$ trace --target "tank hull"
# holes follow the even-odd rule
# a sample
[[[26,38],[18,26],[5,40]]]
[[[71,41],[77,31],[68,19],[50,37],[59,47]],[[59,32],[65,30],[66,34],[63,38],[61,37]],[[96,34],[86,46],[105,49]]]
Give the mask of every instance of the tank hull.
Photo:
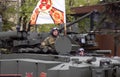
[[[84,56],[71,56],[53,55],[33,54],[1,54],[0,57],[0,77],[7,77],[5,76],[12,77],[74,77],[72,76],[79,77],[119,77],[120,69],[119,64],[120,66],[120,58],[115,59],[115,58],[106,57],[102,57]],[[108,63],[106,64],[104,66],[104,63]],[[109,60],[111,61],[108,61]]]

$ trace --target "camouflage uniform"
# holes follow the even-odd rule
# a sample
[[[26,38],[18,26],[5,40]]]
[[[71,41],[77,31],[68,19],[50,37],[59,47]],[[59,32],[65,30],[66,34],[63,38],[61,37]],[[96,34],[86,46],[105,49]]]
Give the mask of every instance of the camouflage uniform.
[[[47,53],[57,54],[56,50],[55,52],[55,46],[54,48],[55,41],[57,37],[55,37],[51,35],[52,36],[47,37],[41,44],[41,48],[47,48],[48,49]]]

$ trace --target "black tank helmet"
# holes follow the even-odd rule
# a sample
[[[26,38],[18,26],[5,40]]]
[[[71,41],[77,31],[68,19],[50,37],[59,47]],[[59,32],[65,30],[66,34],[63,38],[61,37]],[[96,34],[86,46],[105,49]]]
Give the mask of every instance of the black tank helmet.
[[[58,32],[58,36],[60,32],[59,33],[59,28],[57,27],[53,27],[55,28],[52,28],[50,33],[52,33],[50,34],[54,36],[53,33],[53,31],[57,30]]]

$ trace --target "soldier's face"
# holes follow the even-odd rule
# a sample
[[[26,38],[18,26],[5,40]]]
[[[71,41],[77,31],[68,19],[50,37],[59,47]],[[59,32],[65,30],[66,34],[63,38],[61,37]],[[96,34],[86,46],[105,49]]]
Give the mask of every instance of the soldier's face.
[[[53,33],[54,36],[58,36],[58,31],[56,30],[54,30]]]

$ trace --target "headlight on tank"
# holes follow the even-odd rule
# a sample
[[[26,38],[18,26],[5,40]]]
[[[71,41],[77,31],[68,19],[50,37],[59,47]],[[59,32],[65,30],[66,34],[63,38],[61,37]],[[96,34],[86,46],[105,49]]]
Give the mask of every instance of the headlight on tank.
[[[27,38],[27,32],[24,31],[22,32],[23,38]]]

